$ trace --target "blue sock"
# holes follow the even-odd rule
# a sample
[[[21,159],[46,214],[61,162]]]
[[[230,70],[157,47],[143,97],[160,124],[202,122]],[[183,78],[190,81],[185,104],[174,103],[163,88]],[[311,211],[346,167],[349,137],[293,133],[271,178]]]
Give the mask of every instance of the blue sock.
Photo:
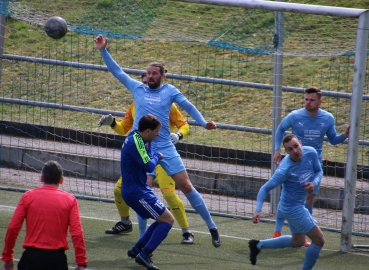
[[[148,259],[149,254],[153,253],[155,250],[160,244],[167,236],[169,232],[172,227],[169,223],[163,222],[160,223],[159,222],[152,234],[148,242],[145,246],[141,253],[142,257],[146,259],[147,257]]]
[[[320,251],[322,250],[322,247],[316,245],[312,243],[311,243],[309,247],[307,249],[305,255],[304,263],[302,267],[302,270],[308,270],[312,269],[320,255]]]
[[[284,224],[285,218],[283,214],[279,209],[278,207],[276,218],[275,228],[275,232],[276,231],[282,232],[282,229]]]
[[[292,236],[290,235],[283,235],[283,236],[276,238],[267,239],[263,240],[260,240],[258,244],[257,243],[257,248],[261,250],[262,249],[267,249],[286,248],[292,248]]]
[[[159,223],[156,221],[155,221],[148,227],[146,231],[141,237],[135,246],[141,249],[138,251],[141,251],[143,247],[145,247],[149,241],[152,236],[152,235],[157,227],[160,223]]]
[[[141,238],[146,231],[147,223],[147,219],[143,219],[142,217],[137,214],[136,214],[138,222],[138,226],[140,235]]]
[[[211,229],[216,228],[216,226],[212,219],[212,218],[204,201],[202,197],[195,188],[189,193],[185,195],[189,201],[191,205],[195,210],[202,218],[206,223],[208,228]]]
[[[305,208],[308,210],[311,215],[312,215],[313,209],[313,204],[305,204]]]

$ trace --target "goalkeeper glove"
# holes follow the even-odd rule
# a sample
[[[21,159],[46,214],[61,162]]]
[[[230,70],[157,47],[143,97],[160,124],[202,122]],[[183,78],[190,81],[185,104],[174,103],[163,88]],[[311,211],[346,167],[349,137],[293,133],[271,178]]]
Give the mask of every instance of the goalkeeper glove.
[[[181,140],[183,137],[183,135],[179,132],[177,133],[171,133],[170,136],[171,141],[174,145],[178,143],[180,139]]]
[[[106,115],[102,116],[98,124],[99,128],[100,127],[103,125],[111,125],[109,126],[114,127],[115,125],[115,118],[113,118],[111,114]]]

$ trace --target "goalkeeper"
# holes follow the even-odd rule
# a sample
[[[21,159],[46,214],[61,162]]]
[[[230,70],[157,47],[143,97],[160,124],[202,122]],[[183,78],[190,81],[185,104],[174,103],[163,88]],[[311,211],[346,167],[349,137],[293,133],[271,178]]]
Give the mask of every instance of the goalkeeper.
[[[165,171],[159,164],[156,168],[156,178],[155,180],[159,186],[163,196],[167,203],[172,213],[182,230],[182,244],[194,244],[194,236],[190,230],[183,202],[178,196],[175,191],[175,182]],[[120,177],[117,182],[114,189],[115,204],[121,217],[121,221],[117,222],[115,226],[105,231],[106,234],[120,234],[127,233],[132,231],[132,225],[129,217],[130,213],[130,208],[125,202],[122,197],[121,191],[122,177]],[[175,144],[189,134],[189,125],[184,117],[180,112],[175,104],[172,104],[169,116],[171,133],[170,135],[172,143]],[[115,132],[121,135],[125,135],[132,128],[135,115],[135,106],[133,102],[129,107],[124,117],[120,122],[116,122],[114,118],[110,115],[103,116],[100,120],[99,125],[110,125]],[[140,236],[142,236],[146,229],[147,221],[137,215]],[[153,175],[148,175],[147,180],[149,186],[152,187]],[[147,83],[146,73],[144,73],[141,78],[143,83]],[[175,128],[177,128],[178,132],[174,133]]]

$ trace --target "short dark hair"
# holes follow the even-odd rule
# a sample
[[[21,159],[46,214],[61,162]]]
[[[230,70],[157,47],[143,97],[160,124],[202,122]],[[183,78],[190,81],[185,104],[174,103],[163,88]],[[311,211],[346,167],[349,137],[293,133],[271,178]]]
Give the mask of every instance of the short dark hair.
[[[46,162],[43,167],[41,175],[42,175],[44,183],[47,184],[58,184],[63,176],[63,170],[60,164],[56,161],[51,160],[51,161]]]
[[[159,67],[160,73],[161,74],[167,73],[167,71],[161,63],[157,62],[152,62],[154,63],[149,64],[149,66],[158,67]]]
[[[306,94],[315,94],[313,93],[317,94],[319,100],[321,99],[322,95],[321,91],[319,91],[321,90],[315,87],[309,87],[305,89],[304,92]]]
[[[147,72],[144,72],[141,76],[141,80],[142,80],[147,76]]]
[[[284,146],[284,144],[289,142],[294,138],[296,138],[298,141],[298,139],[295,134],[289,133],[291,134],[288,134],[283,137],[282,143]]]
[[[151,114],[147,114],[143,116],[140,118],[138,126],[138,131],[141,132],[145,131],[146,129],[155,130],[161,123],[159,119],[155,116]]]

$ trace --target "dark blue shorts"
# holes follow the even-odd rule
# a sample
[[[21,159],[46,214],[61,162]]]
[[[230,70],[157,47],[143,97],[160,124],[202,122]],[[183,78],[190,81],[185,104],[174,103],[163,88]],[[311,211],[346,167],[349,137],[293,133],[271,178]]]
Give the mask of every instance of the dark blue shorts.
[[[163,214],[166,208],[166,207],[162,201],[152,192],[150,193],[146,193],[143,197],[139,198],[128,197],[124,197],[124,199],[127,205],[128,205],[141,217],[145,219],[149,218],[156,219],[161,215]]]

